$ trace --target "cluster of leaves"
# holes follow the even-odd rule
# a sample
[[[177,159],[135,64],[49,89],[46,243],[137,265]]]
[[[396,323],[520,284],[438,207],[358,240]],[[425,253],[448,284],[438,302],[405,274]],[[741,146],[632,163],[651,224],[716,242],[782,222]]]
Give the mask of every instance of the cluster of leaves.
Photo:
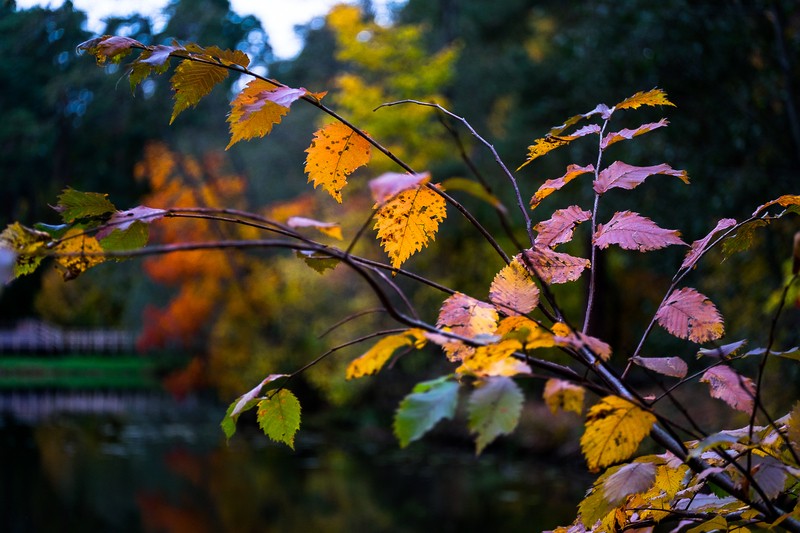
[[[687,173],[665,164],[635,166],[619,161],[603,163],[610,147],[669,125],[665,120],[610,131],[611,120],[627,110],[673,105],[660,88],[638,93],[610,107],[604,104],[572,117],[532,143],[520,170],[553,150],[596,135],[597,157],[594,163],[570,165],[560,178],[546,180],[526,203],[515,175],[497,156],[498,165],[514,193],[529,243],[522,246],[513,230],[508,236],[518,249],[510,256],[477,219],[426,172],[418,172],[391,150],[322,103],[325,94],[287,86],[249,72],[244,54],[192,44],[146,46],[130,38],[105,36],[80,45],[100,62],[119,61],[137,48],[142,53],[128,66],[132,85],[167,70],[171,57],[179,61],[170,82],[176,93],[172,119],[207,95],[230,71],[253,78],[231,103],[229,148],[239,141],[267,135],[300,99],[336,120],[313,134],[305,168],[309,181],[339,203],[353,171],[368,164],[377,149],[404,172],[387,172],[369,181],[373,211],[345,249],[319,242],[305,234],[307,227],[338,236],[338,225],[305,217],[279,222],[265,215],[224,208],[142,207],[120,212],[102,195],[65,190],[57,205],[66,225],[50,232],[12,224],[1,236],[4,251],[13,257],[16,276],[30,272],[46,256],[54,256],[69,279],[104,259],[180,251],[237,248],[289,248],[306,260],[346,265],[370,287],[381,306],[403,328],[369,335],[347,344],[383,337],[346,367],[349,380],[374,374],[405,353],[435,344],[453,365],[451,373],[420,383],[400,402],[393,426],[402,447],[420,438],[442,420],[455,417],[462,396],[466,397],[467,427],[475,436],[477,453],[518,425],[524,400],[520,380],[545,377],[544,401],[553,410],[583,411],[587,391],[601,398],[587,412],[581,449],[591,472],[603,471],[581,504],[576,522],[562,531],[610,531],[649,526],[667,519],[684,521],[699,530],[770,525],[800,531],[795,495],[800,479],[798,407],[782,418],[772,417],[761,400],[763,370],[770,357],[797,358],[798,349],[774,347],[779,305],[766,346],[745,352],[741,341],[699,351],[707,366],[691,376],[682,357],[644,357],[644,346],[656,324],[675,337],[699,344],[719,340],[724,334],[723,316],[707,296],[682,282],[714,246],[729,254],[748,249],[753,231],[800,209],[800,195],[785,195],[761,205],[745,220],[725,219],[689,246],[679,234],[632,210],[617,211],[601,221],[604,196],[639,187],[651,176],[673,176],[688,184]],[[688,249],[635,352],[612,357],[612,347],[587,332],[596,288],[596,254],[609,246],[643,253],[681,245]],[[449,205],[460,212],[506,264],[486,287],[486,298],[465,294],[403,269],[406,260],[433,242]],[[300,424],[300,402],[286,386],[316,361],[290,374],[271,374],[231,404],[221,425],[230,439],[241,413],[255,408],[259,425],[270,438],[292,446]],[[253,236],[145,247],[147,224],[157,219],[191,214],[256,230]],[[675,388],[699,381],[708,384],[710,395],[751,417],[743,429],[707,434],[671,393]],[[546,199],[582,176],[591,176],[592,206],[571,205],[536,223],[532,219]],[[392,276],[404,276],[447,293],[433,324],[421,318]],[[589,289],[582,328],[563,313],[549,287],[578,281],[587,271]],[[660,397],[649,396],[636,389],[628,377],[637,369],[675,381]],[[354,254],[352,249],[371,224],[389,260],[386,264]],[[470,125],[438,104],[406,100],[392,103],[432,109],[463,124],[488,150],[494,150]],[[555,250],[572,241],[588,225],[589,258]],[[631,459],[648,435],[666,452]],[[659,411],[665,398],[680,408],[691,428]],[[759,360],[758,376],[751,378],[735,367],[745,358]],[[550,355],[556,349],[569,355],[575,367],[555,362]],[[786,291],[799,275],[795,267]],[[324,358],[344,346],[337,346],[319,357]]]

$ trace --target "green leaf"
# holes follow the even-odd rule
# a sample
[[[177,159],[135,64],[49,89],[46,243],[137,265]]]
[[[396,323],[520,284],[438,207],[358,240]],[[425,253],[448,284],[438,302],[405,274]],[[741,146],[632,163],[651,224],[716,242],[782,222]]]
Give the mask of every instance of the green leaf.
[[[511,433],[517,426],[521,412],[524,396],[521,390],[512,379],[502,376],[489,378],[478,388],[473,391],[469,399],[468,408],[468,427],[473,433],[477,433],[476,446],[476,453],[480,454],[487,445],[500,435]]]
[[[116,211],[115,207],[107,198],[108,195],[104,194],[88,192],[89,193],[81,192],[71,188],[66,188],[58,198],[59,202],[54,209],[60,213],[62,218],[65,223],[70,223],[82,218],[97,218],[106,216]]]
[[[458,398],[458,383],[451,380],[451,376],[444,376],[437,379],[420,383],[415,386],[411,393],[402,400],[396,413],[394,423],[394,432],[400,442],[401,447],[406,447],[411,442],[420,438],[442,419],[448,419],[454,416]]]
[[[52,239],[48,233],[32,229],[15,222],[7,226],[0,234],[0,249],[9,250],[4,255],[4,263],[13,260],[13,274],[14,278],[34,272],[41,262],[47,250],[46,246]]]
[[[221,423],[221,426],[228,440],[235,433],[237,420],[240,414],[256,406],[260,401],[266,399],[261,394],[279,387],[285,384],[289,376],[285,374],[270,374],[255,387],[235,400],[228,408],[226,414]]]
[[[301,410],[300,403],[294,394],[287,389],[280,389],[274,394],[258,403],[257,419],[260,427],[269,438],[277,442],[283,442],[294,450],[294,437],[300,426]]]
[[[748,250],[752,243],[754,231],[758,228],[769,225],[767,221],[761,219],[757,219],[742,225],[736,232],[736,234],[724,240],[722,249],[724,257],[726,258],[735,253]]]
[[[107,236],[98,241],[105,251],[111,252],[135,250],[143,247],[147,244],[149,236],[149,228],[147,224],[140,221],[136,221],[125,230],[115,229]]]
[[[339,264],[340,260],[329,255],[310,251],[297,251],[296,253],[297,257],[301,258],[308,266],[320,274],[324,274],[327,270],[336,268],[335,267]]]

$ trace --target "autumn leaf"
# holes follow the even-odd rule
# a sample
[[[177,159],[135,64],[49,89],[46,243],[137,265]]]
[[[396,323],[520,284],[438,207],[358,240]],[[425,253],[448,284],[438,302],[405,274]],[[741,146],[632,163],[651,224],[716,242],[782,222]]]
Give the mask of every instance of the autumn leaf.
[[[595,170],[593,165],[581,166],[573,164],[568,166],[565,174],[557,179],[551,179],[547,180],[541,185],[532,198],[530,203],[531,209],[535,209],[542,200],[554,192],[558,190],[577,177]]]
[[[799,211],[797,209],[800,205],[800,195],[783,195],[783,196],[768,202],[758,207],[753,214],[754,217],[760,214],[764,210],[769,207],[776,204],[786,208],[794,208],[795,213]]]
[[[446,299],[442,306],[436,323],[438,328],[447,328],[453,333],[466,338],[473,338],[482,334],[491,334],[495,332],[499,316],[494,306],[460,293],[456,293]],[[452,361],[460,360],[466,354],[470,353],[475,349],[459,341],[452,341],[444,345],[445,351]]]
[[[321,185],[337,202],[342,203],[341,190],[347,185],[347,176],[360,167],[367,164],[370,160],[371,146],[369,142],[349,127],[338,122],[329,124],[315,133],[311,145],[306,150],[307,156],[305,166],[305,171],[308,175],[308,182],[313,182],[314,188]]]
[[[657,373],[667,376],[681,378],[685,377],[688,372],[688,366],[684,360],[678,357],[641,357],[637,356],[632,358],[632,362],[642,367]]]
[[[497,308],[500,312],[510,316],[528,313],[537,307],[539,300],[539,289],[527,270],[516,257],[512,262],[504,267],[495,277],[492,282],[489,293],[489,299]]]
[[[716,234],[737,224],[735,219],[726,218],[719,221],[713,230],[703,238],[693,242],[682,263],[680,268],[683,269],[694,267],[695,264],[699,259],[707,250],[711,241]]]
[[[80,229],[74,228],[66,234],[52,251],[56,256],[55,261],[65,280],[73,279],[90,268],[104,262],[105,258],[102,256],[103,250],[96,238],[87,235]]]
[[[430,181],[430,175],[428,172],[412,174],[408,173],[403,173],[387,172],[376,178],[370,180],[369,185],[370,191],[376,206],[381,206],[398,194],[409,189],[416,189]]]
[[[559,411],[569,411],[581,414],[583,410],[585,392],[584,388],[567,381],[554,378],[550,378],[545,384],[543,395],[545,403],[554,415]]]
[[[556,136],[547,136],[543,138],[536,139],[532,145],[528,146],[528,158],[515,170],[519,171],[534,160],[546,154],[555,149],[569,144],[571,141],[567,139],[562,139]]]
[[[673,169],[668,164],[663,164],[645,167],[632,166],[619,161],[616,161],[600,172],[598,178],[594,183],[593,187],[596,193],[602,194],[611,189],[618,188],[630,190],[635,188],[646,180],[649,176],[656,175],[668,175],[677,177],[687,185],[689,181],[686,171]]]
[[[755,393],[755,385],[751,379],[740,375],[730,367],[725,365],[719,365],[708,369],[699,380],[702,382],[708,383],[710,387],[710,393],[712,397],[723,400],[734,409],[747,413],[752,412],[753,404]]]
[[[525,266],[546,283],[561,284],[576,280],[580,277],[584,270],[590,267],[590,260],[573,256],[563,253],[555,252],[548,247],[536,246],[524,251],[524,259],[519,259]]]
[[[754,231],[759,228],[767,226],[769,222],[762,219],[758,219],[746,223],[740,226],[734,235],[728,236],[723,242],[722,250],[725,259],[734,253],[748,250],[752,244]]]
[[[293,216],[286,221],[287,226],[294,228],[298,228],[311,227],[326,235],[339,240],[343,240],[343,237],[341,227],[338,223],[323,222],[303,217]]]
[[[649,433],[656,420],[655,416],[624,399],[616,396],[607,396],[602,399],[590,409],[587,415],[586,428],[580,442],[582,451],[586,459],[588,468],[596,473],[599,469],[629,458],[636,450],[641,442]]]
[[[655,106],[662,106],[666,105],[671,106],[676,106],[667,99],[667,94],[661,89],[655,88],[651,90],[643,92],[638,92],[614,106],[614,110],[627,109],[636,109],[642,105]]]
[[[648,218],[631,211],[615,212],[607,224],[599,224],[593,239],[593,244],[603,249],[614,243],[624,249],[635,250],[642,252],[654,250],[675,244],[685,244],[680,238],[680,232],[676,230],[670,230],[661,228]]]
[[[621,466],[614,466],[609,468],[602,474],[598,478],[578,506],[579,514],[579,520],[584,529],[576,531],[586,532],[594,529],[595,524],[601,521],[604,523],[608,517],[613,515],[616,510],[616,506],[611,503],[606,499],[603,485],[607,479],[621,468]],[[599,531],[610,531],[613,529],[603,529],[603,525],[601,522]]]
[[[29,274],[35,271],[40,264],[45,255],[45,245],[53,240],[49,233],[28,228],[16,222],[7,226],[0,235],[0,249],[7,250],[13,254],[14,261],[12,271],[14,278]],[[6,253],[6,261],[10,260],[12,256]]]
[[[458,400],[458,383],[454,382],[448,375],[443,377],[417,384],[409,395],[402,400],[395,414],[394,423],[394,432],[400,443],[401,447],[405,447],[413,441],[419,439],[440,421],[454,416]]]
[[[260,400],[265,399],[261,395],[268,391],[279,387],[286,383],[288,376],[287,374],[270,374],[255,387],[246,393],[242,395],[230,404],[220,425],[228,440],[235,434],[237,421],[240,414],[256,406]]]
[[[108,59],[113,63],[119,63],[124,57],[130,53],[133,47],[141,48],[145,48],[143,44],[136,40],[128,37],[104,35],[104,36],[88,40],[78,45],[77,48],[80,51],[86,51],[94,56],[98,65],[104,65]]]
[[[167,210],[150,208],[145,206],[138,206],[129,210],[113,212],[96,234],[96,237],[101,240],[104,239],[117,229],[122,234],[133,225],[137,223],[146,225],[162,218],[167,214]]]
[[[635,462],[623,466],[606,479],[603,484],[603,491],[606,499],[610,504],[615,505],[620,504],[628,495],[646,492],[651,488],[655,482],[656,470],[656,464],[649,462]]]
[[[720,338],[724,332],[723,320],[716,307],[706,296],[691,288],[684,288],[672,293],[660,306],[655,317],[660,325],[673,335],[680,338],[690,340],[697,343],[701,343]]]
[[[468,421],[468,427],[471,432],[477,434],[476,443],[476,454],[480,454],[486,446],[499,436],[509,434],[516,428],[521,414],[524,397],[518,385],[511,379],[507,377],[491,377],[479,383],[477,387],[470,395],[467,407]]]
[[[554,335],[529,318],[517,315],[518,316],[509,316],[502,319],[495,330],[495,334],[505,339],[515,339],[522,343],[525,350],[531,350],[539,348],[546,348],[555,346]]]
[[[284,443],[294,450],[294,437],[300,426],[301,408],[299,401],[293,393],[285,388],[280,390],[259,402],[257,408],[257,419],[259,426],[267,437],[275,441]]]
[[[82,192],[71,188],[67,188],[59,195],[57,204],[54,208],[61,216],[65,223],[71,223],[78,219],[87,218],[100,218],[109,216],[116,211],[116,207],[108,200],[108,195],[104,194],[88,192]]]
[[[741,349],[747,344],[747,340],[743,338],[743,340],[730,343],[712,348],[702,348],[698,350],[697,355],[698,358],[705,356],[708,357],[713,357],[719,359],[724,359],[733,355]],[[747,355],[751,355],[749,351]]]
[[[146,223],[135,221],[130,224],[124,229],[115,228],[100,239],[99,231],[97,237],[100,245],[104,251],[111,252],[121,252],[133,250],[141,248],[145,246],[149,239],[149,228]],[[125,258],[115,258],[122,261]]]
[[[184,59],[176,68],[170,82],[174,95],[175,102],[170,120],[171,125],[181,112],[196,105],[201,99],[210,93],[213,88],[227,77],[229,71],[214,64]]]
[[[417,188],[406,190],[398,194],[378,209],[375,215],[375,228],[382,246],[388,255],[394,268],[398,268],[412,255],[428,245],[429,241],[434,240],[439,224],[446,217],[445,200],[438,194],[424,184]]]
[[[644,124],[634,129],[628,129],[626,128],[616,132],[612,132],[608,134],[602,139],[600,147],[604,150],[614,143],[624,140],[629,140],[635,137],[654,130],[668,125],[668,121],[662,118],[659,122]]]
[[[512,376],[520,374],[528,374],[532,371],[526,363],[515,358],[513,354],[522,349],[522,343],[515,339],[511,339],[492,344],[477,347],[463,355],[462,364],[455,370],[458,375],[469,375],[481,377],[494,376]]]
[[[305,89],[297,89],[277,86],[261,79],[254,79],[237,95],[231,103],[231,111],[227,120],[230,125],[231,138],[226,150],[240,141],[268,135],[271,131],[273,126],[281,122],[283,116],[287,114],[292,103],[308,93]]]
[[[535,241],[537,245],[553,248],[559,244],[569,242],[572,238],[576,226],[581,223],[590,219],[592,215],[590,211],[583,210],[578,206],[573,205],[565,209],[559,209],[555,211],[550,219],[540,222],[534,226],[534,230],[538,232]]]
[[[374,374],[380,370],[398,349],[405,347],[414,347],[418,349],[422,348],[426,341],[423,330],[412,329],[402,333],[385,337],[381,339],[365,353],[351,362],[348,366],[346,372],[346,379],[352,379]]]

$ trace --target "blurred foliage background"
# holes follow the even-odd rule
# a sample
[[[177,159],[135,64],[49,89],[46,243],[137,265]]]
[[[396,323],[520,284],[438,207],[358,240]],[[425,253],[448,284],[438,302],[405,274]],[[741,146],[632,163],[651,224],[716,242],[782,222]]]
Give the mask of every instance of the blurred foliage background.
[[[395,4],[392,26],[377,25],[370,1],[333,9],[328,16],[298,28],[306,43],[297,58],[276,61],[259,20],[234,14],[227,0],[176,0],[166,9],[167,24],[157,30],[145,16],[108,20],[105,33],[127,35],[149,45],[177,40],[246,50],[256,69],[287,84],[330,93],[329,103],[420,170],[430,170],[437,183],[453,177],[481,178],[511,208],[512,195],[489,153],[457,125],[428,109],[404,105],[372,111],[383,102],[406,98],[438,102],[466,119],[493,144],[512,169],[523,161],[528,144],[568,117],[654,87],[664,88],[677,107],[638,112],[624,128],[667,115],[671,127],[616,146],[608,157],[643,166],[665,162],[689,172],[691,187],[669,179],[609,198],[601,218],[631,205],[663,226],[681,229],[687,242],[703,237],[720,217],[746,218],[759,203],[799,190],[800,118],[797,107],[800,83],[800,10],[794,0],[702,2],[663,0],[572,2],[461,0],[411,0]],[[85,15],[66,2],[61,8],[17,10],[12,0],[0,9],[0,174],[0,224],[58,221],[49,206],[64,187],[108,193],[115,204],[234,206],[269,214],[281,221],[294,214],[339,221],[351,236],[370,208],[365,180],[393,166],[379,157],[351,181],[343,207],[311,191],[303,171],[304,150],[321,119],[310,106],[297,105],[269,138],[235,145],[228,153],[225,114],[238,80],[232,79],[168,127],[171,99],[167,75],[148,80],[132,96],[120,66],[95,67],[91,58],[76,56],[75,45],[94,36],[84,30]],[[34,315],[64,326],[121,326],[141,331],[140,348],[185,350],[193,362],[167,382],[178,393],[211,386],[227,402],[270,373],[292,371],[337,344],[393,324],[384,317],[370,313],[320,337],[343,317],[376,306],[366,288],[341,268],[321,275],[288,254],[202,253],[101,266],[66,285],[51,270],[13,282],[0,296],[0,320],[7,322]],[[711,257],[689,281],[719,304],[731,335],[765,343],[770,298],[781,286],[788,268],[796,222],[788,222],[758,236],[752,252],[723,261]],[[591,329],[623,354],[632,352],[679,262],[679,250],[640,255],[612,250],[599,256],[600,296]],[[476,238],[462,218],[452,211],[435,244],[407,266],[455,289],[484,298],[491,278],[502,266],[492,249]],[[355,348],[330,357],[307,374],[306,384],[324,402],[344,406],[358,398],[377,401],[368,384],[343,384],[344,366],[360,349]],[[593,145],[575,143],[518,172],[525,199],[546,179],[560,176],[568,164],[593,162]],[[164,222],[154,236],[165,242],[247,236],[213,224]],[[575,184],[537,210],[537,217],[575,202],[589,203],[589,190]],[[415,378],[440,370],[444,362],[431,351],[399,362]],[[503,230],[490,205],[456,190],[452,193],[500,236]],[[432,321],[444,296],[400,281]],[[586,287],[575,285],[558,292],[565,307],[579,319]],[[656,334],[649,355],[689,349]],[[800,328],[785,328],[780,346],[799,342]],[[357,252],[380,260],[376,243],[361,243]],[[377,388],[405,391],[408,386],[378,378]],[[795,326],[800,318],[795,301],[786,318]],[[472,170],[459,155],[459,142],[474,165]]]

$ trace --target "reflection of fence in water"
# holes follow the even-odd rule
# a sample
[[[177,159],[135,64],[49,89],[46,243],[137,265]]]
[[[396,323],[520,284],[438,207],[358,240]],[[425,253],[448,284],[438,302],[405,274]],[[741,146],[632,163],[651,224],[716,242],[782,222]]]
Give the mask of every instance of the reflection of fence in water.
[[[0,415],[9,415],[22,422],[30,423],[46,419],[59,414],[120,414],[134,412],[141,414],[152,413],[164,408],[165,395],[151,391],[134,392],[130,391],[28,391],[10,391],[0,393]]]
[[[13,329],[0,330],[0,354],[14,352],[48,353],[57,352],[73,352],[112,353],[135,350],[135,336],[133,332],[122,330],[67,330],[41,322],[28,320],[19,322]]]

